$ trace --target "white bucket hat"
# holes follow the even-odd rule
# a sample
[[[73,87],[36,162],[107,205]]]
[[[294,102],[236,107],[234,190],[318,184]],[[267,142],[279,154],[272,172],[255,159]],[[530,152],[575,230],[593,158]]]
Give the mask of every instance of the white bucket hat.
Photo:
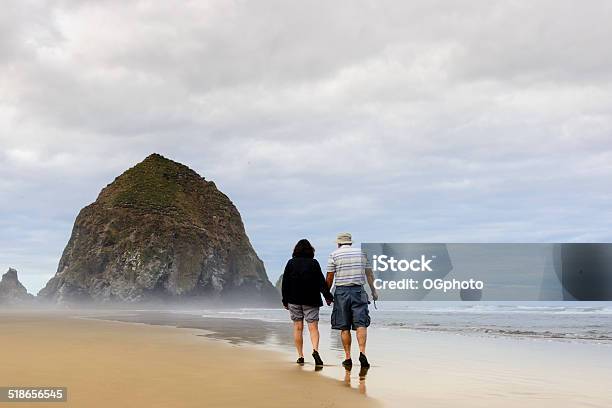
[[[350,233],[341,233],[337,235],[336,242],[338,244],[352,244],[352,237]]]

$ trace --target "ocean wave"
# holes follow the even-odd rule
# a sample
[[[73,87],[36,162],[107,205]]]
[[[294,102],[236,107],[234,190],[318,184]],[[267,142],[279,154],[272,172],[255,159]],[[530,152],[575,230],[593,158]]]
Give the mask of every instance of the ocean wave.
[[[476,305],[454,306],[435,306],[421,307],[417,306],[395,307],[390,307],[387,305],[379,306],[380,311],[399,313],[406,312],[439,314],[439,313],[462,314],[509,314],[513,313],[518,314],[532,313],[547,314],[595,314],[612,315],[612,307],[606,306],[525,306],[503,305]]]
[[[450,327],[437,323],[421,323],[421,324],[398,322],[384,324],[384,327],[405,329],[418,331],[433,332],[441,332],[457,334],[474,335],[483,335],[499,337],[532,338],[556,340],[563,340],[592,341],[612,344],[612,332],[599,330],[589,330],[573,332],[563,332],[551,330],[543,330],[519,328],[474,326],[470,327]]]
[[[523,338],[533,338],[566,341],[592,341],[602,343],[612,343],[612,307],[600,304],[541,305],[537,304],[528,305],[488,304],[459,304],[451,305],[429,304],[404,304],[396,302],[386,302],[376,310],[370,308],[374,327],[393,329],[404,329],[472,335]],[[266,309],[244,308],[242,309],[212,309],[202,310],[198,314],[204,318],[254,320],[272,323],[288,323],[287,311],[283,309]],[[330,317],[331,308],[323,307],[321,311],[321,320],[327,322]]]

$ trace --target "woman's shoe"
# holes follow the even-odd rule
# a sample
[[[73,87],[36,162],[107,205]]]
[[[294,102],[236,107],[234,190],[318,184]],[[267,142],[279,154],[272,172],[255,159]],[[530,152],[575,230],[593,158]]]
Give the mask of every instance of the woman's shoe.
[[[322,367],[324,364],[318,352],[319,351],[314,350],[312,354],[313,357],[315,361],[315,366]]]
[[[304,365],[304,361],[305,362],[303,357],[299,357],[296,362],[297,364]]]

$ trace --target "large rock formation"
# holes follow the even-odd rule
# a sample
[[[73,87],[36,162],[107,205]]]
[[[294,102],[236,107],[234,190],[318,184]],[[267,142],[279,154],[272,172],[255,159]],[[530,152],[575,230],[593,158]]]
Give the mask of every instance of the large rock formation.
[[[0,304],[13,304],[26,302],[34,299],[33,295],[29,294],[25,288],[18,279],[17,271],[10,267],[7,272],[2,277],[0,281]]]
[[[207,181],[189,168],[154,153],[118,177],[101,191],[96,201],[81,210],[75,222],[71,237],[64,251],[56,274],[39,293],[40,297],[60,302],[80,300],[136,302],[141,301],[168,300],[185,301],[228,300],[242,304],[257,302],[278,302],[278,294],[268,279],[262,262],[253,249],[247,236],[239,213],[228,197],[218,190],[213,182]]]

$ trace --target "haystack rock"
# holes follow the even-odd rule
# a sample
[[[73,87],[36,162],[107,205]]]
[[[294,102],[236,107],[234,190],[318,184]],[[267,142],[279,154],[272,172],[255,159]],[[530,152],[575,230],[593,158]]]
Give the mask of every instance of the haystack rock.
[[[26,302],[34,299],[33,295],[29,294],[25,288],[18,279],[17,271],[10,267],[7,272],[2,277],[0,280],[0,303],[5,304],[7,303],[12,304]]]
[[[125,172],[102,190],[95,202],[82,209],[76,219],[70,239],[62,255],[56,274],[39,293],[40,297],[58,302],[87,301],[106,302],[189,301],[194,302],[225,301],[235,304],[278,303],[278,293],[268,279],[263,263],[256,254],[246,234],[240,214],[228,197],[218,190],[212,181],[208,181],[186,166],[168,159],[158,154],[152,154],[143,161]]]

